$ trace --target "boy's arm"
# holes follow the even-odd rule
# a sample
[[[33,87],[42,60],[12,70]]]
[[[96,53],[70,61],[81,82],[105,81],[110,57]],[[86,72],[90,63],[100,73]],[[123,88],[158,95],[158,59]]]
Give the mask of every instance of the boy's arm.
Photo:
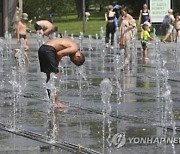
[[[149,38],[151,41],[154,40],[151,36]]]
[[[51,30],[52,29],[45,29],[47,30],[43,31],[43,35],[44,35],[48,36]]]
[[[150,33],[148,37],[150,41],[151,40],[152,42],[153,39],[150,35]]]
[[[75,54],[78,50],[78,47],[76,46],[72,46],[68,47],[64,49],[57,52],[58,57],[62,57],[61,58],[64,56],[67,56],[71,54]]]
[[[148,31],[146,34],[148,39],[150,40],[154,40],[153,39],[150,35]]]

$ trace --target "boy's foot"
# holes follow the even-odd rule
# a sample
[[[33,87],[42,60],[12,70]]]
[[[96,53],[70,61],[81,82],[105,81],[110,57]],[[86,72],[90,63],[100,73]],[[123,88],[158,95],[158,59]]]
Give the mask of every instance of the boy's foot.
[[[150,59],[147,57],[145,57],[144,60],[146,60],[146,61]]]
[[[61,109],[69,107],[59,102],[57,104],[57,108],[61,108]]]
[[[29,51],[29,48],[26,48],[23,50],[28,51]]]
[[[17,52],[21,49],[15,49],[14,48],[15,52]]]

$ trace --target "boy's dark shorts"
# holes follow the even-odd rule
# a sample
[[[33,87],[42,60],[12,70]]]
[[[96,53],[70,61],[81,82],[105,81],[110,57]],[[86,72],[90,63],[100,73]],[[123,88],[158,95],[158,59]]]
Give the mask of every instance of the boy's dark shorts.
[[[35,30],[37,31],[42,29],[42,27],[36,23],[34,25]]]
[[[26,34],[19,34],[19,39],[23,38],[25,41],[26,37]]]
[[[148,44],[148,41],[144,40],[142,40],[141,43],[143,49],[146,49]]]
[[[41,72],[43,72],[47,74],[50,74],[52,72],[57,73],[59,72],[58,68],[57,53],[54,47],[47,45],[43,45],[39,48],[38,53],[38,55],[39,59]]]

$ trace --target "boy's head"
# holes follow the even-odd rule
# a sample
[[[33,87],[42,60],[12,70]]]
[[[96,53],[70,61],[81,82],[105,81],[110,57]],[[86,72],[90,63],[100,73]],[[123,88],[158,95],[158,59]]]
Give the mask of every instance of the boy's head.
[[[143,30],[148,30],[149,28],[150,27],[146,24],[143,24]]]
[[[151,31],[150,30],[151,24],[148,22],[144,22],[143,27],[142,25],[143,30]]]
[[[28,20],[28,14],[27,13],[23,13],[22,16],[21,20],[25,22],[29,21]]]
[[[69,56],[71,60],[76,66],[80,66],[83,65],[84,61],[85,63],[85,58],[83,54],[78,50],[75,54],[69,55]]]
[[[53,32],[57,32],[58,31],[58,27],[56,26],[54,26],[52,30]]]

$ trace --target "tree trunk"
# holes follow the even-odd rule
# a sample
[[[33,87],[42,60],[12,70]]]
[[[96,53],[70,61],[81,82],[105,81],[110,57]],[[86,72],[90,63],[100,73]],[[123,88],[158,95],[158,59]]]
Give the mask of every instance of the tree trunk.
[[[78,19],[82,20],[83,18],[83,9],[82,0],[75,0],[76,7],[78,16]]]

